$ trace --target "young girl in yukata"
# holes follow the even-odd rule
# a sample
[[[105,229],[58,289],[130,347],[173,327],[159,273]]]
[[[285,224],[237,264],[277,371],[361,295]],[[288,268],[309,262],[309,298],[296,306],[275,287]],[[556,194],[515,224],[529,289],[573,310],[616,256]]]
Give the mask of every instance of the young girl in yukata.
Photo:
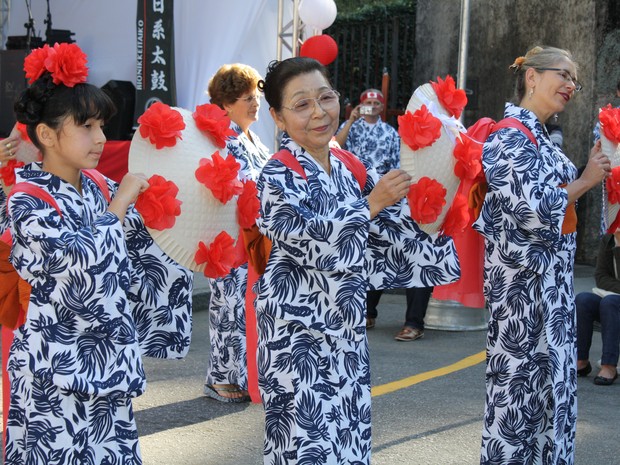
[[[105,178],[102,186],[82,172],[97,166],[106,139],[101,128],[114,112],[113,104],[103,91],[84,82],[86,78],[85,56],[74,43],[34,50],[26,59],[25,69],[33,84],[22,93],[15,107],[18,122],[26,123],[29,137],[42,153],[42,161],[29,164],[16,173],[17,182],[33,186],[38,193],[18,192],[9,197],[8,214],[13,243],[11,260],[18,272],[32,287],[26,322],[16,330],[8,364],[11,386],[5,465],[33,463],[68,464],[141,464],[141,457],[131,400],[145,391],[145,376],[142,357],[179,358],[186,354],[190,344],[192,273],[172,261],[156,246],[132,204],[149,183],[141,176],[127,173],[119,185]],[[112,200],[105,199],[108,190]]]
[[[273,244],[265,272],[257,282],[258,364],[260,389],[265,412],[264,464],[344,464],[368,465],[371,457],[371,402],[369,357],[365,323],[366,291],[370,289],[430,286],[454,281],[459,278],[460,270],[453,242],[448,237],[431,238],[417,227],[402,201],[409,189],[412,179],[402,170],[392,170],[379,179],[377,173],[358,162],[367,179],[363,185],[340,158],[355,157],[329,148],[338,125],[339,97],[327,77],[327,70],[316,60],[297,57],[272,64],[261,86],[275,122],[284,133],[281,145],[298,162],[306,177],[274,157],[267,163],[258,181],[261,215],[256,224]]]

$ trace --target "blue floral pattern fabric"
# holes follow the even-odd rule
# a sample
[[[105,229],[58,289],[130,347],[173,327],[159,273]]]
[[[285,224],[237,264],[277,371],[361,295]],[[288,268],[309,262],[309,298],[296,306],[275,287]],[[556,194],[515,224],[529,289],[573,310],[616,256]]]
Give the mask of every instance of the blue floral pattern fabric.
[[[210,348],[209,362],[206,378],[206,384],[235,384],[247,391],[247,363],[245,303],[247,276],[247,263],[233,270],[226,277],[208,280],[211,291],[209,306],[209,326]],[[249,138],[236,123],[231,122],[231,127],[238,135],[228,139],[226,148],[240,164],[240,178],[256,181],[269,156],[269,150],[261,142],[258,136],[249,130]]]
[[[353,153],[376,169],[379,174],[384,174],[391,170],[399,167],[400,163],[400,139],[396,130],[389,124],[380,120],[374,124],[367,123],[364,118],[360,118],[351,125],[345,144],[343,148]],[[346,122],[340,125],[339,132],[344,126]]]
[[[551,142],[546,131],[532,112],[508,103],[504,115],[518,119],[535,135],[538,148],[518,129],[504,128],[491,135],[483,147],[483,166],[488,184],[488,191],[479,217],[473,226],[485,237],[484,291],[490,314],[487,339],[486,402],[480,464],[573,464],[577,407],[576,398],[576,337],[573,274],[576,233],[562,234],[562,226],[567,206],[567,191],[559,186],[572,182],[577,176],[576,168],[557,146]]]
[[[8,216],[6,209],[6,195],[0,182],[0,235],[4,233],[9,226]]]
[[[307,176],[307,181],[275,159],[267,163],[258,182],[261,210],[258,227],[273,243],[266,270],[255,286],[257,297],[259,385],[266,415],[264,463],[310,464],[366,464],[370,462],[370,373],[365,324],[366,288],[395,288],[443,284],[459,279],[460,270],[453,242],[450,238],[442,237],[433,239],[421,231],[409,216],[404,202],[384,210],[371,222],[367,197],[378,178],[376,171],[369,169],[367,183],[362,192],[355,177],[337,157],[330,155],[331,171],[329,176],[312,157],[285,134],[281,144],[299,160]]]
[[[94,182],[82,174],[82,195],[62,179],[41,170],[38,164],[32,164],[17,172],[17,181],[31,183],[47,191],[58,203],[62,216],[47,202],[24,193],[17,193],[9,200],[9,213],[13,243],[11,261],[19,273],[32,287],[26,323],[16,330],[8,363],[11,385],[11,402],[7,430],[6,465],[30,463],[141,464],[137,432],[130,399],[143,393],[146,384],[142,356],[181,359],[189,350],[191,331],[191,301],[193,274],[167,257],[152,240],[136,210],[130,207],[123,225],[108,209],[104,195]],[[116,184],[107,180],[111,195],[116,191]]]

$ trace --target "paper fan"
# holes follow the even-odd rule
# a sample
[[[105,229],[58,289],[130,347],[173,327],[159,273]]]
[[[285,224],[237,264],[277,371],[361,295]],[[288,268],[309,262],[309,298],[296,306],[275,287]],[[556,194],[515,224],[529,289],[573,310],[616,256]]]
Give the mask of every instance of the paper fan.
[[[200,243],[210,245],[220,233],[225,232],[236,240],[240,234],[236,216],[237,210],[236,196],[224,204],[216,199],[210,190],[196,178],[196,171],[200,166],[201,159],[210,159],[216,153],[225,158],[228,154],[226,149],[215,146],[210,137],[198,128],[191,112],[183,108],[168,107],[181,115],[185,127],[179,132],[175,143],[173,138],[166,139],[167,147],[159,143],[160,149],[147,138],[142,137],[140,129],[136,131],[130,145],[128,164],[130,172],[145,174],[147,178],[158,175],[175,184],[179,188],[175,198],[181,201],[180,214],[175,220],[172,228],[160,230],[148,228],[151,235],[162,250],[171,258],[180,264],[194,271],[204,272],[206,265],[196,263],[195,258]]]

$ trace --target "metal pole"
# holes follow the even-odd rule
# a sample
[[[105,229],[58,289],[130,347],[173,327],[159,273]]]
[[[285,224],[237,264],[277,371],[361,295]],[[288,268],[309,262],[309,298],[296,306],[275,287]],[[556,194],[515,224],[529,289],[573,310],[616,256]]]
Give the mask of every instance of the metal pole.
[[[466,89],[467,67],[468,44],[469,38],[469,27],[470,5],[469,0],[461,0],[461,10],[460,27],[459,48],[458,69],[457,78],[457,88]],[[463,118],[463,114],[461,114],[461,121]]]
[[[0,50],[6,49],[6,43],[8,36],[8,29],[10,10],[11,4],[11,0],[1,0],[0,13]]]

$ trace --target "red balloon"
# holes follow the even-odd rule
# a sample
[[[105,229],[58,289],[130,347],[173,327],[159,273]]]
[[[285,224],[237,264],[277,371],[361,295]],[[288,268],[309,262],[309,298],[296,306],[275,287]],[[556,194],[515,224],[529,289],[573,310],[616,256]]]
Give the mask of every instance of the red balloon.
[[[325,66],[330,64],[336,59],[338,52],[338,47],[334,39],[330,36],[326,34],[314,36],[307,39],[302,45],[300,51],[300,56],[307,57],[315,59]]]

